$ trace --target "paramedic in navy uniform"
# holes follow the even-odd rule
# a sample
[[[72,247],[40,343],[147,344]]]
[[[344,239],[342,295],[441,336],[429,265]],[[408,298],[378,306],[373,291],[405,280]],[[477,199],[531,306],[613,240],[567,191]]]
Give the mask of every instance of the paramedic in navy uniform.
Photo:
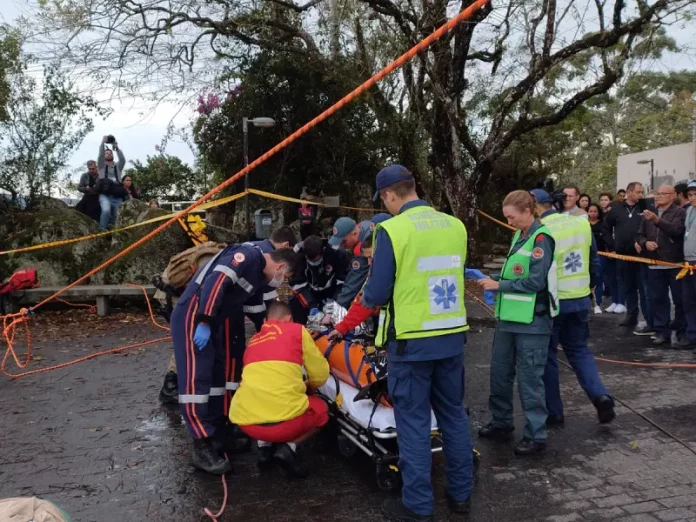
[[[467,414],[464,407],[464,348],[467,328],[464,301],[464,271],[467,237],[463,222],[435,210],[417,196],[413,175],[401,165],[390,165],[377,174],[375,201],[379,196],[394,217],[375,226],[374,257],[361,302],[367,308],[382,307],[376,346],[387,346],[389,361],[388,389],[394,408],[400,455],[399,465],[403,480],[402,499],[387,499],[383,504],[383,512],[390,519],[400,521],[431,521],[434,503],[431,482],[431,405],[443,437],[447,479],[446,492],[449,508],[456,513],[467,513],[473,485],[473,448]]]

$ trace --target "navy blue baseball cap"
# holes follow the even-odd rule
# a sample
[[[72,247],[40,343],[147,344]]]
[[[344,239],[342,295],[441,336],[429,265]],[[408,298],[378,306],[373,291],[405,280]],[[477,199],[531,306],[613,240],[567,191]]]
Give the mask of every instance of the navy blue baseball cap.
[[[377,213],[371,220],[372,225],[376,225],[387,220],[391,218],[391,215],[387,213]]]
[[[341,245],[346,235],[350,234],[356,227],[357,223],[352,219],[348,217],[340,217],[335,221],[331,237],[329,238],[328,243],[332,246],[337,247]]]
[[[537,203],[545,204],[549,204],[553,203],[553,200],[549,193],[541,189],[534,189],[529,192],[534,196]]]
[[[414,178],[411,172],[403,166],[395,164],[384,168],[376,175],[376,191],[373,200],[375,202],[379,200],[379,191],[401,181],[413,180]]]

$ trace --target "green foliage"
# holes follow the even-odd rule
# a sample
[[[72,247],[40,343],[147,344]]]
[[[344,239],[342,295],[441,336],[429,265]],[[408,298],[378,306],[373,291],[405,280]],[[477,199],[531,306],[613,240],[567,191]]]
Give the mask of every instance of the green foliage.
[[[0,25],[0,122],[5,122],[10,118],[8,108],[11,98],[11,75],[17,71],[19,64],[20,41],[16,33],[7,26]]]
[[[134,167],[124,173],[133,177],[135,186],[140,190],[143,199],[166,199],[183,201],[192,200],[198,195],[202,193],[205,182],[202,174],[181,161],[178,157],[164,154],[156,156],[147,156],[145,164],[137,160],[132,162]]]
[[[249,160],[253,160],[334,103],[360,83],[359,69],[351,59],[343,58],[327,63],[305,59],[295,54],[280,51],[260,53],[243,66],[241,87],[234,92],[211,115],[202,115],[194,125],[194,137],[205,163],[217,172],[220,180],[228,178],[243,167],[243,136],[241,124],[243,117],[273,117],[277,123],[274,128],[256,128],[249,123]],[[312,193],[341,194],[343,204],[351,205],[360,194],[355,187],[370,187],[384,160],[395,152],[392,129],[379,126],[365,98],[360,98],[342,109],[279,154],[256,169],[250,179],[251,187],[298,197],[305,185]]]
[[[93,128],[92,113],[104,114],[91,97],[80,95],[58,66],[45,67],[43,78],[39,81],[20,68],[10,74],[10,100],[7,106],[7,120],[0,123],[0,188],[10,192],[15,200],[21,194],[31,203],[39,196],[48,195],[84,138]]]

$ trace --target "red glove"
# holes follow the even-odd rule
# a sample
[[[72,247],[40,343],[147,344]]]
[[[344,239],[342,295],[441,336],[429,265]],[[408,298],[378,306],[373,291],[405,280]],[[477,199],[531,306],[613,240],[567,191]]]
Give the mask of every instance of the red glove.
[[[362,305],[359,300],[355,300],[348,311],[347,315],[344,317],[343,321],[335,326],[335,330],[339,331],[344,336],[350,331],[354,329],[371,316],[374,312],[380,310],[377,308],[368,308]]]
[[[305,297],[304,296],[300,291],[293,291],[294,295],[298,300],[303,307],[305,308],[309,308],[309,304]]]

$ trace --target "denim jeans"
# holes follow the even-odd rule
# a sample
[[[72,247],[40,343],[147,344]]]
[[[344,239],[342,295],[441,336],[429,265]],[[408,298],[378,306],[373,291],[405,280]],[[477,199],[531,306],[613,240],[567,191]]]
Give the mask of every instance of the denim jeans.
[[[625,305],[625,300],[624,296],[623,285],[618,276],[617,269],[617,260],[601,256],[600,257],[600,263],[602,266],[602,272],[604,280],[604,285],[608,286],[611,294],[612,303],[619,305]]]
[[[123,202],[123,198],[103,194],[99,194],[99,202],[101,209],[100,222],[100,228],[104,230],[108,229],[110,222],[115,225],[118,213],[118,207]]]
[[[652,269],[648,268],[648,291],[651,304],[654,326],[656,333],[668,339],[671,334],[669,327],[671,311],[670,290],[675,309],[675,328],[678,336],[683,336],[685,329],[685,323],[684,310],[682,298],[682,281],[675,279],[680,270],[676,268],[666,269]]]
[[[617,260],[617,271],[619,279],[623,287],[628,315],[637,317],[639,310],[639,297],[640,299],[640,309],[647,324],[651,327],[653,326],[649,300],[646,292],[647,270],[647,264]]]

